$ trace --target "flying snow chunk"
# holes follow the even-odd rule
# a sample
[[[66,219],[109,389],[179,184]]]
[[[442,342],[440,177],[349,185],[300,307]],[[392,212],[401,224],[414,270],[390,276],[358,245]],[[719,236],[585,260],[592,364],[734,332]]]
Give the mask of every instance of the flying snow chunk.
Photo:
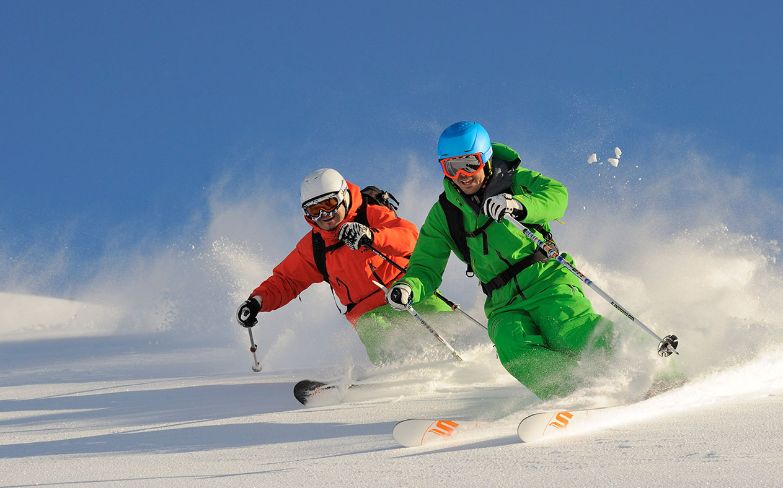
[[[597,162],[597,154],[595,153],[593,153],[588,156],[587,161],[588,164],[593,164]]]
[[[618,160],[621,157],[622,153],[621,149],[619,147],[615,147],[614,150],[615,156]]]
[[[607,160],[609,164],[613,166],[613,167],[617,167],[619,163],[619,159],[615,158],[608,158]]]

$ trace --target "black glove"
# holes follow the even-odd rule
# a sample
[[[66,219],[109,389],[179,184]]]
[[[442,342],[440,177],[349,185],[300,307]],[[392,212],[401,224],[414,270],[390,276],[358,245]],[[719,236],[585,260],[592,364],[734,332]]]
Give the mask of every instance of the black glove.
[[[342,226],[338,234],[338,239],[344,242],[347,246],[353,250],[357,250],[363,246],[372,244],[374,239],[374,235],[371,229],[365,225],[358,222],[348,222]]]
[[[237,322],[244,327],[249,328],[254,326],[258,323],[257,316],[261,309],[261,304],[253,296],[240,305],[236,313]]]

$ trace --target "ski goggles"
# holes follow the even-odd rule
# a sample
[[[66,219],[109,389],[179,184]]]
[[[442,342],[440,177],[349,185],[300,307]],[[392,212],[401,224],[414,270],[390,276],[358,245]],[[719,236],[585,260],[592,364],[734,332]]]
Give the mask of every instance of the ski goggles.
[[[311,203],[302,206],[306,217],[314,221],[320,220],[324,218],[330,218],[335,215],[344,200],[343,193],[342,191],[337,193],[323,196]]]
[[[485,162],[483,159],[483,153],[478,153],[439,159],[445,176],[453,180],[457,179],[461,175],[466,177],[470,177],[475,175],[484,168]]]

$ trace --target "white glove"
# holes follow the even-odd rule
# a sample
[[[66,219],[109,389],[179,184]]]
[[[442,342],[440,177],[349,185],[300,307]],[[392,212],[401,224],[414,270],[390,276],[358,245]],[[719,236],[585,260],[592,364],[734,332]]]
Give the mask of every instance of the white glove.
[[[357,250],[362,246],[372,244],[374,236],[372,230],[365,225],[358,222],[348,222],[342,226],[338,234],[338,239],[344,242],[347,246],[353,250]]]
[[[482,210],[484,214],[497,221],[501,221],[506,215],[518,212],[525,212],[525,206],[507,193],[502,193],[489,198],[484,202]]]
[[[405,310],[410,306],[412,290],[410,286],[404,283],[398,283],[393,286],[387,291],[386,298],[387,302],[393,309],[401,311]]]

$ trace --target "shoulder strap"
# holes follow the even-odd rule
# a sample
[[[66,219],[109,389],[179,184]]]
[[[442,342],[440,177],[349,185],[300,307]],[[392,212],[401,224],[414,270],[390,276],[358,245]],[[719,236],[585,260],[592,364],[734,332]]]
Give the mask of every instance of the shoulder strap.
[[[462,213],[459,208],[454,205],[447,197],[445,192],[442,192],[439,197],[439,202],[444,212],[449,230],[449,232],[463,260],[467,263],[466,275],[470,277],[474,275],[471,263],[470,251],[467,242],[467,238],[464,226]]]
[[[313,255],[315,264],[322,275],[325,282],[329,283],[329,277],[326,265],[326,253],[336,250],[345,244],[341,241],[330,246],[326,246],[322,236],[314,231],[310,234],[312,235]]]
[[[322,275],[325,282],[329,283],[329,278],[326,266],[326,247],[322,236],[317,232],[313,231],[311,234],[312,238],[313,255],[315,264]]]
[[[361,205],[358,207],[354,221],[360,223],[364,225],[369,226],[367,215],[367,207],[368,203],[366,199],[363,198]]]

